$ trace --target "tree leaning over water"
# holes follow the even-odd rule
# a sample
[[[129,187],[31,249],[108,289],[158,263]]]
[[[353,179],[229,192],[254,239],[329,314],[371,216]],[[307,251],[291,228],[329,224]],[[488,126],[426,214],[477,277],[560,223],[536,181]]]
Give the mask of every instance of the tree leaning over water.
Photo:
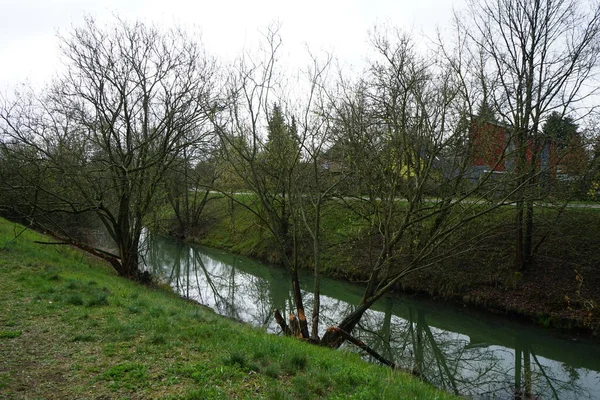
[[[161,31],[151,26],[119,20],[112,26],[102,27],[89,17],[84,25],[61,39],[61,51],[67,69],[43,94],[26,93],[18,95],[15,101],[5,101],[0,112],[3,161],[35,170],[35,175],[23,169],[11,169],[11,174],[2,184],[18,202],[18,207],[11,207],[21,215],[51,231],[58,237],[103,257],[110,261],[119,274],[131,278],[140,278],[138,247],[142,230],[157,202],[165,174],[186,148],[190,147],[203,132],[204,108],[210,101],[213,67],[198,44],[178,30]],[[116,245],[117,255],[99,251],[74,238],[63,223],[67,216],[93,214],[102,224]]]
[[[228,115],[217,121],[218,129],[229,150],[228,157],[257,199],[253,207],[264,228],[272,234],[284,258],[282,262],[291,273],[296,314],[290,316],[291,327],[279,316],[279,322],[285,332],[335,348],[347,339],[366,311],[379,299],[399,286],[407,275],[438,265],[448,258],[471,251],[478,240],[482,240],[493,231],[463,233],[469,222],[511,202],[516,197],[523,199],[518,210],[525,212],[525,199],[521,197],[534,182],[536,159],[529,160],[511,174],[511,185],[495,181],[491,170],[474,179],[470,149],[456,147],[457,142],[468,146],[469,122],[475,119],[474,106],[483,100],[471,89],[484,82],[485,101],[504,120],[508,114],[511,90],[502,95],[502,74],[494,75],[492,68],[478,67],[474,80],[457,60],[442,53],[422,55],[409,37],[401,33],[375,30],[371,38],[375,54],[361,75],[350,78],[341,73],[337,82],[318,82],[319,89],[331,99],[324,110],[309,104],[309,114],[321,119],[338,134],[328,145],[335,147],[341,158],[315,163],[316,168],[329,163],[344,172],[347,191],[337,192],[339,204],[344,204],[369,228],[363,232],[369,239],[367,283],[363,298],[355,309],[319,338],[314,331],[309,335],[297,274],[298,236],[310,234],[302,231],[302,201],[314,195],[310,185],[300,173],[286,174],[286,193],[298,193],[286,201],[286,235],[280,233],[281,210],[274,206],[279,201],[281,191],[264,189],[261,156],[266,151],[270,98],[281,99],[281,84],[275,72],[280,39],[276,33],[268,34],[265,60],[254,62],[246,59],[236,67],[228,98]],[[545,112],[558,108],[554,100],[566,96],[572,101],[561,103],[565,107],[574,104],[580,88],[594,69],[587,70],[578,60],[574,68],[562,67],[554,60],[544,82],[550,81],[557,68],[561,75],[551,87],[533,84],[532,96],[545,88],[551,92],[527,110],[529,121],[535,113],[538,124]],[[310,158],[304,135],[299,134],[300,150],[293,152],[291,171],[302,171]],[[518,132],[536,132],[531,123],[521,121],[519,126],[527,127],[513,134],[524,143],[528,136],[518,138]],[[518,4],[507,0],[497,4],[512,11]],[[580,42],[588,62],[593,64],[594,55]],[[545,17],[559,18],[553,12],[561,8],[550,8]],[[489,60],[484,53],[472,52],[483,60]],[[588,33],[593,36],[595,27],[592,20]],[[550,54],[533,55],[548,61]],[[528,147],[518,147],[517,155]],[[517,110],[519,118],[525,114]]]
[[[476,84],[483,83],[483,99],[473,95],[465,79],[468,75],[453,58],[419,52],[414,40],[398,31],[374,31],[371,37],[374,54],[361,75],[341,75],[334,83],[325,74],[331,61],[313,64],[305,90],[295,87],[295,101],[285,91],[285,78],[277,70],[281,41],[276,28],[266,32],[266,50],[244,56],[228,70],[219,98],[212,95],[212,67],[198,46],[179,31],[160,32],[141,24],[118,22],[113,30],[102,30],[93,21],[62,40],[67,69],[65,75],[40,96],[25,95],[4,104],[0,116],[2,123],[2,161],[10,167],[0,183],[14,200],[9,206],[68,242],[77,244],[60,216],[96,216],[117,244],[118,255],[87,248],[108,259],[122,276],[138,278],[138,251],[142,228],[153,211],[168,201],[189,216],[179,220],[184,231],[204,204],[177,206],[182,195],[187,202],[188,186],[171,177],[201,161],[213,161],[199,155],[203,134],[214,129],[220,140],[217,165],[222,169],[209,180],[179,178],[208,190],[215,189],[255,214],[257,227],[266,233],[292,280],[293,311],[288,322],[276,314],[283,331],[333,348],[341,345],[375,302],[401,285],[403,278],[474,248],[473,243],[489,232],[462,233],[467,224],[517,197],[521,237],[532,236],[523,226],[525,209],[534,203],[524,190],[535,184],[536,162],[522,157],[527,146],[516,149],[522,163],[515,171],[508,191],[497,190],[490,172],[472,180],[468,133],[473,118],[473,104],[482,103],[503,119],[516,116],[514,136],[523,144],[535,133],[544,112],[558,107],[552,99],[575,96],[587,70],[563,68],[555,62],[561,76],[545,98],[535,103],[534,95],[546,87],[532,75],[523,82],[518,80],[537,66],[539,55],[522,58],[512,81],[520,91],[512,108],[514,92],[503,79],[510,75],[510,68],[484,51],[477,53],[481,61],[494,60],[496,68],[477,68]],[[319,285],[322,211],[328,201],[333,201],[362,223],[358,229],[370,244],[365,254],[365,291],[358,305],[323,334],[319,329]],[[300,255],[303,248],[311,247],[315,297],[311,321],[307,321],[299,276]],[[527,2],[497,1],[499,11],[510,11]],[[595,54],[587,53],[591,64]]]
[[[281,315],[275,315],[284,332],[327,346],[337,347],[345,340],[353,340],[350,334],[365,312],[380,298],[395,288],[404,276],[439,262],[457,248],[439,247],[470,220],[497,206],[491,205],[482,211],[475,202],[461,202],[476,192],[462,185],[467,169],[468,157],[456,157],[441,166],[440,156],[456,135],[463,134],[456,128],[460,123],[460,104],[456,81],[438,65],[417,54],[408,36],[380,34],[372,36],[377,57],[357,80],[341,77],[334,87],[326,85],[322,68],[315,67],[310,75],[309,86],[301,113],[309,118],[301,118],[297,129],[292,129],[293,123],[285,124],[279,107],[272,109],[273,99],[281,100],[280,83],[275,72],[280,39],[276,31],[269,31],[263,61],[241,60],[233,70],[224,113],[214,116],[214,123],[221,138],[231,167],[245,182],[252,195],[240,197],[239,204],[253,212],[262,227],[272,235],[282,263],[290,273],[295,311],[286,322]],[[318,331],[319,317],[319,250],[321,243],[319,216],[323,209],[323,202],[332,200],[344,204],[362,221],[368,222],[368,229],[362,233],[372,239],[368,269],[369,277],[363,298],[356,309],[320,336]],[[305,313],[304,298],[298,277],[299,255],[308,238],[312,239],[315,300],[310,329]],[[297,133],[298,146],[285,146],[287,155],[268,159],[273,130],[276,121],[281,133],[286,129]],[[427,198],[432,189],[439,197],[433,201]],[[326,149],[333,146],[340,150],[327,153]],[[273,170],[275,160],[280,160],[278,169]]]

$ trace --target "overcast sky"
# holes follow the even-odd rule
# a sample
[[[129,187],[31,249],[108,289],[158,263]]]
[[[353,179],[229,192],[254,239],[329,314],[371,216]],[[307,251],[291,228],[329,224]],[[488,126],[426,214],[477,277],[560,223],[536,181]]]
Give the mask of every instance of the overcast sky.
[[[251,48],[259,36],[259,31],[274,21],[279,21],[284,44],[284,55],[292,58],[305,51],[307,44],[314,53],[323,50],[331,52],[344,64],[358,65],[367,50],[367,32],[377,23],[395,26],[418,35],[422,33],[433,36],[437,25],[444,26],[450,21],[453,8],[460,9],[464,6],[464,0],[308,0],[301,1],[269,0],[186,0],[0,0],[0,91],[11,90],[16,84],[29,81],[36,86],[51,79],[59,67],[57,33],[66,34],[74,26],[81,25],[84,15],[89,15],[101,22],[110,22],[114,14],[129,20],[138,20],[170,26],[178,25],[201,32],[203,42],[209,52],[220,58],[233,58],[244,48]]]

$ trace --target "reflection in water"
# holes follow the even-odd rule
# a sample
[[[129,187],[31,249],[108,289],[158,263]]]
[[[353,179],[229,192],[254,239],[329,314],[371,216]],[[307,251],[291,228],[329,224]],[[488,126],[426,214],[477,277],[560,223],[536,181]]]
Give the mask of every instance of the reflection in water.
[[[388,359],[437,386],[453,392],[481,399],[537,398],[544,399],[569,399],[600,398],[600,352],[594,343],[576,342],[553,337],[546,331],[501,319],[472,314],[459,309],[427,301],[390,297],[377,304],[365,314],[354,334]],[[273,310],[277,308],[285,315],[292,309],[291,286],[285,272],[278,268],[270,268],[248,259],[209,249],[189,246],[167,238],[151,235],[148,239],[148,248],[145,260],[148,268],[168,282],[180,295],[211,307],[220,314],[264,328],[270,332],[278,332],[279,328],[273,317]],[[322,286],[321,306],[322,330],[333,324],[352,311],[360,298],[362,288],[346,283],[324,280]],[[311,293],[305,290],[303,294],[307,300],[307,310],[312,304]]]

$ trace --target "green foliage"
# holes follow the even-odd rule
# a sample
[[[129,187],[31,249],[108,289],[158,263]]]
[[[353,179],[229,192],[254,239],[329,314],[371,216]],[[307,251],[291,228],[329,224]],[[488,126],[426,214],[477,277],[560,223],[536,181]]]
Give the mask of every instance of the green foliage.
[[[148,385],[148,370],[147,366],[139,363],[123,363],[111,367],[105,372],[98,377],[100,379],[111,382],[110,386],[116,388],[122,387],[127,390],[132,391],[137,390]]]
[[[5,372],[1,373],[0,374],[0,390],[4,389],[8,387],[10,383],[10,375],[7,373],[3,373]]]
[[[555,141],[561,149],[565,148],[572,139],[578,136],[578,126],[571,117],[562,115],[555,111],[549,115],[544,124],[542,129],[544,137]]]
[[[5,339],[16,338],[22,335],[22,331],[4,330],[0,330],[0,339]]]
[[[280,107],[275,103],[268,124],[268,140],[266,144],[266,162],[269,168],[275,168],[274,172],[280,172],[283,178],[294,167],[297,161],[299,150],[299,146],[295,121],[294,117],[289,125],[286,123]]]
[[[497,122],[496,112],[490,104],[489,99],[485,98],[481,102],[478,109],[477,114],[478,119],[484,122]]]
[[[293,355],[290,357],[285,359],[285,361],[282,366],[285,373],[289,375],[296,375],[299,371],[304,370],[308,362],[308,361],[305,355]]]
[[[88,334],[76,334],[72,339],[73,342],[93,342],[98,340],[98,338],[96,335]]]

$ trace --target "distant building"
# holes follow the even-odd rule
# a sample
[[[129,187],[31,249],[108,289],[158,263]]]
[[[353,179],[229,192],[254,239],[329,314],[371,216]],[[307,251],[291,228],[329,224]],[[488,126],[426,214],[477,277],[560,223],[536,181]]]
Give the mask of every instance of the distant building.
[[[496,122],[478,120],[471,123],[470,134],[472,157],[472,178],[478,178],[484,174],[504,174],[515,170],[517,155],[517,140],[509,125]],[[554,177],[559,160],[556,156],[556,145],[550,140],[545,139],[537,141],[528,138],[526,152],[526,160],[531,161],[534,154],[537,158],[536,163],[541,171],[546,171]]]

